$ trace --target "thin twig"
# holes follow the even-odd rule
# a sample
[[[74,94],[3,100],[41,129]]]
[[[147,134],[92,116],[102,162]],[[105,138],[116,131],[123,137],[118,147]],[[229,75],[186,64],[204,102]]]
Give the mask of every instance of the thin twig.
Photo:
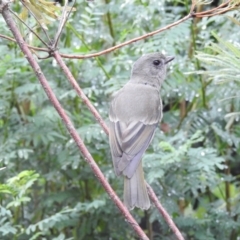
[[[167,223],[168,223],[169,227],[170,227],[177,238],[179,240],[184,240],[184,239],[181,233],[178,229],[177,227],[170,216],[161,204],[158,199],[150,185],[146,182],[147,187],[149,195],[151,199],[154,203],[156,207],[162,215]]]
[[[8,10],[20,21],[35,35],[47,48],[48,46],[40,36],[34,31],[20,18],[19,17],[18,15],[14,13],[11,9]]]
[[[78,59],[83,59],[90,58],[106,54],[122,47],[131,44],[131,43],[139,41],[154,35],[171,28],[193,17],[200,18],[212,16],[221,14],[234,9],[237,7],[227,7],[223,9],[223,7],[230,3],[233,0],[228,0],[227,2],[223,3],[217,7],[203,12],[194,13],[194,10],[196,6],[193,0],[192,3],[189,14],[183,18],[175,22],[164,27],[154,31],[146,34],[139,37],[134,38],[125,42],[114,46],[105,50],[95,53],[84,55],[76,55],[64,54],[60,54],[63,58]],[[204,15],[209,12],[211,14]]]
[[[38,23],[45,34],[45,35],[48,39],[48,40],[50,44],[51,40],[46,31],[39,20],[35,15],[28,7],[29,6],[25,6],[27,5],[23,2],[25,1],[21,1],[21,2],[27,10],[28,10]]]
[[[216,12],[214,12],[210,14],[203,14],[203,15],[200,13],[195,14],[194,16],[197,18],[201,18],[213,16],[220,15],[236,8],[232,7],[234,8],[225,7],[227,8],[224,8]]]
[[[58,43],[59,40],[63,29],[73,9],[74,4],[75,6],[76,0],[74,0],[73,4],[72,5],[70,10],[68,11],[67,12],[68,5],[67,7],[68,3],[68,0],[65,0],[65,4],[62,14],[61,18],[60,18],[61,20],[59,24],[58,30],[56,35],[55,36],[53,43],[53,49],[55,49],[57,47]]]
[[[228,0],[228,1],[221,4],[215,8],[200,12],[201,14],[202,15],[207,13],[216,11],[216,10],[225,6],[233,0]]]
[[[194,1],[192,1],[191,10],[190,9],[190,14],[183,18],[165,27],[152,32],[136,38],[127,41],[102,51],[95,53],[84,55],[72,55],[60,53],[60,54],[63,58],[78,59],[82,59],[94,57],[102,55],[110,52],[127,45],[137,41],[142,40],[146,38],[154,35],[171,28],[183,22],[192,17],[200,18],[212,16],[221,14],[231,10],[236,9],[233,7],[222,9],[224,11],[215,12],[214,14],[214,11],[218,10],[223,7],[230,3],[233,0],[228,0],[227,2],[223,3],[217,7],[203,12],[194,13],[193,11],[195,7]],[[38,48],[28,45],[31,48],[39,51],[43,51],[48,52],[49,50],[42,48]],[[210,13],[211,14],[206,14],[206,13]],[[13,41],[10,39],[9,39],[9,40]],[[30,30],[33,32],[31,29]]]
[[[39,51],[48,52],[49,52],[49,49],[45,48],[41,48],[32,46],[28,44],[27,43],[28,48]],[[5,35],[0,34],[0,38],[6,39],[15,43],[16,43],[18,42],[14,39]]]
[[[194,13],[193,12],[193,16],[197,18],[201,18],[213,16],[219,15],[235,9],[239,8],[237,4],[235,4],[231,6],[230,3],[234,1],[230,0],[227,0],[227,1],[221,4],[215,8],[205,11]]]
[[[16,43],[16,40],[12,38],[5,35],[0,34],[0,38],[6,39]]]
[[[105,50],[95,53],[84,55],[76,55],[64,54],[60,54],[61,56],[65,58],[76,59],[83,59],[90,58],[106,54],[124,46],[128,45],[134,42],[142,40],[149,37],[157,34],[173,27],[191,18],[192,17],[192,13],[189,14],[183,18],[175,22],[164,27],[154,31],[146,34],[139,37],[134,38],[125,42],[114,46]]]
[[[105,178],[103,174],[95,162],[73,125],[73,124],[65,112],[55,95],[51,88],[40,67],[36,61],[28,48],[26,43],[22,37],[15,23],[12,18],[10,13],[8,9],[8,0],[2,0],[2,14],[9,28],[12,32],[19,46],[26,57],[29,63],[33,69],[37,77],[48,97],[51,102],[62,119],[67,129],[72,137],[76,143],[79,149],[88,163],[92,169],[95,175],[104,188],[121,212],[122,214],[127,220],[135,231],[138,236],[143,240],[149,240],[149,239],[129,212],[127,208],[123,204],[110,185]]]

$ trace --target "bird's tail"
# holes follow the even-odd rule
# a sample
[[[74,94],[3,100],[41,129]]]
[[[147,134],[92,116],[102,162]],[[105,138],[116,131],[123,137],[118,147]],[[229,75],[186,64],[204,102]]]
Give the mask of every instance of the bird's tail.
[[[124,179],[124,204],[128,209],[132,209],[136,207],[143,209],[149,209],[150,205],[150,201],[148,195],[145,182],[143,168],[142,169],[142,164],[140,161],[140,163],[134,174],[131,178],[129,178],[125,176]]]

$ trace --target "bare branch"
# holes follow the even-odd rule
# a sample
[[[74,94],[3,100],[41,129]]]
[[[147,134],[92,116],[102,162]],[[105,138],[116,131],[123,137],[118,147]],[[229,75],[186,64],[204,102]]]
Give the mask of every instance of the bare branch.
[[[38,23],[48,39],[48,40],[50,44],[51,40],[42,24],[41,23],[35,15],[24,2],[25,1],[21,1],[21,2],[24,6],[27,10],[28,8],[28,10]]]
[[[148,191],[149,195],[151,199],[155,205],[156,207],[162,215],[165,220],[168,224],[177,238],[179,240],[184,240],[184,239],[181,233],[178,229],[177,227],[170,216],[161,204],[158,199],[150,185],[146,182],[146,184]]]
[[[35,35],[46,47],[48,47],[48,43],[47,45],[42,38],[34,31],[20,18],[19,17],[18,15],[14,13],[11,9],[8,10],[20,21]]]
[[[87,106],[101,126],[107,135],[109,135],[109,130],[105,123],[98,112],[83,92],[79,86],[71,73],[63,61],[59,53],[55,51],[53,54],[54,57],[65,74],[68,80],[71,84],[80,97]],[[165,209],[162,207],[155,194],[151,187],[146,182],[149,193],[149,195],[158,210],[168,224],[171,229],[172,229],[178,240],[184,240],[180,232]]]
[[[62,119],[64,123],[70,134],[76,143],[79,149],[88,163],[92,169],[96,177],[97,177],[104,188],[121,212],[122,214],[127,220],[140,238],[144,240],[149,240],[149,239],[129,212],[127,208],[123,204],[110,185],[107,181],[99,168],[92,157],[73,125],[73,124],[65,112],[55,95],[51,88],[40,67],[34,58],[26,43],[17,28],[15,22],[14,22],[8,9],[8,1],[2,0],[2,6],[0,6],[2,9],[2,14],[9,28],[12,32],[19,46],[26,57],[29,63],[33,69],[37,77],[48,97],[51,102]]]
[[[68,8],[68,0],[65,0],[65,3],[64,8],[62,12],[61,18],[59,19],[61,19],[59,25],[58,30],[56,34],[55,38],[53,42],[53,46],[52,44],[53,49],[55,49],[57,47],[58,43],[59,40],[63,29],[73,9],[74,4],[75,6],[76,0],[74,0],[74,1],[70,10],[71,11],[67,10]]]
[[[214,16],[222,14],[235,9],[238,9],[240,4],[232,0],[227,0],[227,1],[221,4],[215,8],[205,11],[201,12],[193,13],[193,16],[197,18],[200,18]]]
[[[65,58],[76,59],[83,59],[95,57],[106,54],[122,47],[130,44],[144,39],[157,34],[173,27],[191,18],[192,16],[191,12],[190,14],[189,14],[183,18],[177,21],[162,28],[146,34],[139,37],[134,38],[125,42],[112,47],[105,50],[101,51],[97,53],[90,54],[84,55],[78,55],[60,54],[60,55]]]
[[[16,40],[10,37],[0,34],[0,38],[6,39],[16,43]]]
[[[100,115],[83,92],[62,60],[61,57],[82,59],[94,57],[102,55],[110,52],[134,42],[142,40],[146,38],[154,35],[171,28],[193,17],[198,17],[198,18],[222,14],[223,13],[234,9],[238,6],[230,5],[233,0],[228,0],[228,1],[213,9],[207,11],[195,13],[193,11],[195,8],[195,3],[193,0],[192,3],[191,10],[189,14],[183,18],[177,21],[162,28],[152,32],[136,38],[132,39],[100,52],[86,55],[74,55],[60,54],[57,52],[53,52],[52,54],[55,58],[60,66],[62,68],[68,79],[78,94],[83,100],[83,102],[87,105],[89,109],[93,114],[104,130],[107,135],[108,133],[108,129],[106,125]],[[92,169],[106,190],[120,210],[128,220],[128,221],[139,235],[138,229],[135,228],[136,223],[134,219],[132,221],[127,215],[129,213],[122,204],[119,198],[115,194],[108,183],[107,183],[103,175],[85,146],[81,139],[77,134],[75,129],[56,98],[49,86],[47,82],[38,65],[34,67],[32,64],[32,66],[35,70],[36,74],[44,88],[49,98],[52,102],[54,106],[65,123],[66,127],[77,144],[80,150],[85,157],[87,161],[90,165]],[[182,240],[184,239],[180,232],[165,209],[161,205],[151,187],[147,184],[148,189],[150,197],[157,208],[173,231],[176,236],[178,240]],[[22,40],[17,42],[20,43],[20,47],[28,47],[22,43]],[[146,235],[141,235],[144,237],[141,239],[148,239]],[[26,54],[27,57],[30,63],[31,58]],[[5,15],[6,23],[7,21],[6,17]],[[63,27],[59,28],[62,30]],[[142,234],[141,229],[140,234]],[[61,35],[57,35],[58,37]]]
[[[88,108],[91,112],[95,118],[99,123],[107,135],[109,134],[109,131],[107,126],[102,118],[96,109],[90,101],[86,96],[76,81],[69,69],[63,61],[60,55],[56,50],[52,55],[55,58],[59,65],[62,69],[68,80],[71,84],[77,93],[79,97],[83,100],[84,104],[87,105]]]
[[[227,0],[227,1],[219,5],[218,7],[202,12],[195,13],[194,10],[196,6],[196,5],[195,1],[192,1],[192,3],[189,14],[183,18],[175,22],[164,27],[154,31],[146,34],[139,37],[134,38],[125,42],[114,46],[105,50],[95,53],[84,55],[60,54],[63,58],[78,59],[83,59],[95,57],[106,54],[120,48],[130,44],[144,39],[157,34],[166,30],[170,29],[175,26],[176,26],[185,21],[193,17],[200,18],[218,15],[222,14],[235,9],[239,7],[236,3],[235,5],[233,0]],[[230,4],[233,3],[232,5]]]
[[[32,46],[27,44],[28,48],[39,51],[48,52],[49,52],[49,49],[45,48],[41,48]],[[18,42],[14,39],[10,37],[0,34],[0,38],[6,39],[15,43],[16,43]]]

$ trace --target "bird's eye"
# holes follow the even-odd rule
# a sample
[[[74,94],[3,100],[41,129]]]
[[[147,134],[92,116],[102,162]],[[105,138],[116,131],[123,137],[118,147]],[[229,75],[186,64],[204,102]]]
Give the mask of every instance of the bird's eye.
[[[161,62],[159,60],[155,60],[154,59],[153,64],[156,66],[160,65]]]

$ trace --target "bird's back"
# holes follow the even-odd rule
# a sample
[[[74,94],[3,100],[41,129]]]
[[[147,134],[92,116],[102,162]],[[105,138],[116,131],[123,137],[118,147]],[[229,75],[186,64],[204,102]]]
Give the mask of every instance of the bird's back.
[[[127,83],[121,90],[117,93],[112,101],[110,109],[110,120],[114,122],[118,121],[128,123],[134,121],[138,121],[144,123],[151,124],[160,121],[161,117],[161,101],[159,91],[155,88],[151,86],[140,84]]]

